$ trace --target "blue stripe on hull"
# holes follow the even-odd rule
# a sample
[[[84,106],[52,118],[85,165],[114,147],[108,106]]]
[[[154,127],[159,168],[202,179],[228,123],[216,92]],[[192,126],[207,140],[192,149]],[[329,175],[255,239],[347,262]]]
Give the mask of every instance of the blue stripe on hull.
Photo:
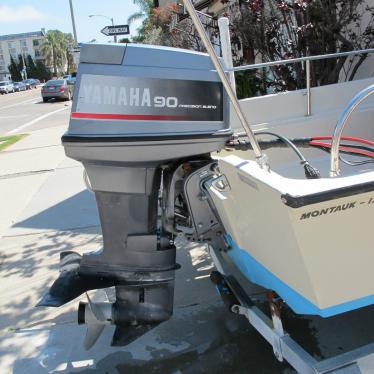
[[[240,270],[250,281],[268,289],[273,290],[292,308],[295,313],[302,314],[320,315],[322,317],[328,317],[332,316],[373,304],[374,304],[374,295],[372,295],[340,304],[322,309],[319,308],[278,278],[257,261],[246,251],[239,248],[229,235],[226,238],[232,249],[227,253],[230,258]]]

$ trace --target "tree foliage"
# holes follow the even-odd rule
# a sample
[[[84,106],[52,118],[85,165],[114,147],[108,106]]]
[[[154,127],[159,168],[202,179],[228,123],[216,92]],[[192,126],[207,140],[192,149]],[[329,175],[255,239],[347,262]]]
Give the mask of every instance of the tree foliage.
[[[38,78],[39,73],[34,61],[30,54],[29,56],[28,54],[26,61],[25,60],[26,66],[27,76],[30,77],[34,78]]]
[[[65,71],[65,67],[67,67],[67,74],[77,70],[74,64],[73,56],[71,51],[75,47],[75,43],[71,33],[64,33],[58,30],[49,30],[45,36],[45,40],[41,47],[41,52],[45,59],[47,64],[53,68],[53,75],[57,76]]]
[[[153,7],[153,1],[151,0],[133,0],[134,4],[138,5],[139,9],[138,11],[134,13],[129,16],[127,21],[129,25],[130,25],[136,21],[139,20],[149,17]]]
[[[69,74],[76,72],[77,68],[74,62],[72,51],[75,46],[75,42],[73,37],[71,33],[64,33],[65,45],[65,49],[67,65],[66,73]]]
[[[235,11],[227,15],[231,18],[233,42],[244,51],[240,62],[253,63],[256,57],[264,61],[270,61],[302,57],[310,55],[320,55],[374,47],[374,7],[369,6],[365,0],[330,0],[326,1],[318,0],[249,0],[240,4]],[[312,63],[312,85],[332,84],[343,78],[349,80],[353,79],[358,69],[368,55],[362,55],[355,58],[345,57],[320,60]],[[268,72],[266,85],[279,90],[305,87],[305,67],[299,64],[274,67]]]
[[[145,18],[141,26],[138,30],[138,35],[133,37],[133,41],[139,43],[169,46],[202,51],[203,49],[200,39],[190,19],[186,17],[178,23],[175,27],[171,27],[174,17],[177,17],[178,13],[178,7],[174,2],[163,7],[150,9],[147,18]]]
[[[118,41],[118,43],[131,43],[131,40],[127,37],[123,37],[125,38],[120,38]]]
[[[35,78],[36,78],[42,81],[46,81],[50,79],[51,79],[51,74],[50,70],[46,67],[42,60],[36,60],[36,68],[37,74],[36,72]]]
[[[334,53],[374,47],[374,7],[364,0],[235,0],[220,0],[229,5],[223,16],[227,16],[230,20],[234,62],[236,64],[263,62],[308,56]],[[156,44],[198,50],[203,50],[199,38],[189,18],[186,17],[172,28],[169,27],[179,10],[174,4],[161,8],[151,9],[147,0],[135,0],[140,3],[148,4],[147,12],[143,7],[141,12],[145,18],[134,41],[140,43]],[[272,91],[279,91],[305,87],[305,66],[299,63],[274,67],[268,70],[243,72],[236,75],[239,97]],[[340,79],[352,80],[367,56],[363,54],[355,57],[345,57],[321,60],[312,62],[312,86],[335,83]],[[210,36],[214,35],[214,30],[210,30]]]
[[[11,56],[11,62],[8,68],[11,75],[11,79],[14,81],[19,81],[23,80],[21,72],[24,67],[26,67],[27,77],[32,78],[36,78],[40,80],[46,80],[50,79],[51,75],[50,71],[49,71],[41,60],[34,61],[31,55],[29,55],[24,59],[20,54],[18,57],[18,61],[15,61]]]
[[[11,79],[14,81],[18,81],[22,80],[22,78],[17,62],[13,59],[12,55],[10,59],[10,64],[8,67],[9,72],[11,75]]]

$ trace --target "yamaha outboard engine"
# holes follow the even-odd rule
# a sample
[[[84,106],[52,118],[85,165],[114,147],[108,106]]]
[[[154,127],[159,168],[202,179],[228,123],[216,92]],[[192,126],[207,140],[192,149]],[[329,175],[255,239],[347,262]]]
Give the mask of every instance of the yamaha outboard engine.
[[[96,321],[96,324],[109,321],[127,331],[126,342],[169,318],[173,310],[174,277],[177,266],[174,239],[180,233],[189,234],[194,240],[217,223],[214,217],[206,217],[207,222],[194,222],[190,212],[192,208],[183,196],[186,188],[190,188],[184,181],[194,179],[190,184],[198,196],[200,175],[191,179],[195,170],[209,170],[211,164],[210,153],[221,149],[232,134],[228,124],[229,102],[208,55],[191,51],[161,47],[134,44],[106,45],[87,44],[82,47],[69,127],[62,140],[67,156],[82,162],[97,203],[103,235],[103,248],[97,252],[80,255],[73,252],[61,253],[61,274],[38,305],[49,306],[60,306],[89,290],[115,286],[115,303],[81,303],[79,309],[79,322]],[[94,343],[96,337],[87,343],[87,348]],[[204,209],[204,203],[198,201],[199,209]]]

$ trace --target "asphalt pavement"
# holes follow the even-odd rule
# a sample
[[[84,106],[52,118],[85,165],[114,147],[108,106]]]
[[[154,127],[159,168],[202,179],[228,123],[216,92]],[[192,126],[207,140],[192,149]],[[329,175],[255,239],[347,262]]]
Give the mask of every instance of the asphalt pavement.
[[[34,89],[2,95],[0,95],[0,136],[33,131],[40,129],[55,127],[66,125],[67,113],[71,103],[64,101],[50,101],[44,104],[41,97],[41,87]]]
[[[164,374],[221,373],[294,373],[287,363],[279,363],[274,357],[271,346],[242,318],[229,313],[224,307],[209,278],[213,265],[205,247],[197,244],[179,245],[176,261],[183,266],[176,273],[175,304],[174,316],[126,347],[110,347],[113,327],[108,326],[94,347],[88,351],[82,349],[86,326],[77,326],[77,299],[60,308],[36,308],[35,305],[58,274],[59,252],[69,250],[81,252],[96,250],[101,247],[102,239],[94,196],[86,189],[82,179],[82,165],[65,157],[60,139],[67,127],[71,102],[41,102],[40,89],[0,96],[0,135],[22,133],[29,134],[17,143],[0,152],[0,366],[0,373],[28,374],[81,372],[86,373],[156,373]],[[331,356],[373,341],[374,329],[373,308],[365,308],[358,311],[327,319],[301,317],[287,313],[286,327],[300,344],[316,357],[321,358]],[[374,357],[360,364],[365,373],[374,373]]]

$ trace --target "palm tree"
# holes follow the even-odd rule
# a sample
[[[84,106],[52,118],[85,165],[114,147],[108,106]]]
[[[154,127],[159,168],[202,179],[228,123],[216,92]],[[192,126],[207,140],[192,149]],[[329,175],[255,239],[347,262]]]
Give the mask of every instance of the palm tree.
[[[132,14],[129,16],[127,21],[129,25],[136,21],[144,18],[147,17],[150,13],[153,6],[153,1],[151,0],[133,0],[134,4],[138,5],[140,9],[136,12]]]
[[[66,55],[67,43],[66,39],[64,35],[61,31],[57,30],[49,30],[45,36],[45,40],[41,47],[41,51],[46,60],[48,65],[53,66],[53,72],[54,76],[57,76],[59,70],[62,70],[66,63]]]
[[[74,64],[74,60],[72,52],[73,50],[76,46],[75,41],[71,33],[64,33],[64,35],[66,46],[66,51],[65,49],[67,65],[66,73],[69,74],[74,71],[76,70],[76,66]]]

